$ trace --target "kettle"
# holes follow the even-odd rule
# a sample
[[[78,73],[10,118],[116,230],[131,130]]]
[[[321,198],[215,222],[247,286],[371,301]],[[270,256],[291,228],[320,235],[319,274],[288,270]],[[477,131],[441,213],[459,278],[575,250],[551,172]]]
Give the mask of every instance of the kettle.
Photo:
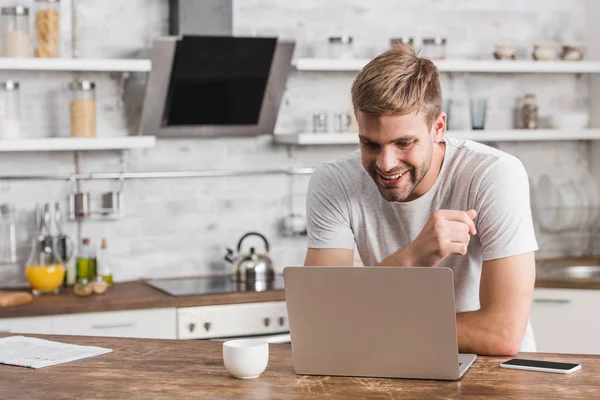
[[[237,245],[237,256],[234,251],[228,248],[225,259],[233,264],[235,269],[235,281],[252,283],[257,282],[272,282],[274,279],[274,272],[272,260],[268,257],[269,249],[269,244],[266,238],[262,234],[254,232],[249,232],[242,236]],[[256,253],[255,248],[251,246],[249,254],[240,254],[242,243],[248,236],[258,236],[264,241],[266,254]]]

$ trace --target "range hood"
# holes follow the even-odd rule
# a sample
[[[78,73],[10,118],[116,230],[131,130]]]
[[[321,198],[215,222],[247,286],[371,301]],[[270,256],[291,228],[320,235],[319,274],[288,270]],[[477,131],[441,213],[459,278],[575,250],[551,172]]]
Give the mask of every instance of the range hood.
[[[287,78],[291,70],[291,60],[295,44],[272,38],[217,36],[184,36],[161,37],[154,41],[151,54],[152,68],[147,82],[139,134],[165,138],[239,136],[252,136],[273,133]]]

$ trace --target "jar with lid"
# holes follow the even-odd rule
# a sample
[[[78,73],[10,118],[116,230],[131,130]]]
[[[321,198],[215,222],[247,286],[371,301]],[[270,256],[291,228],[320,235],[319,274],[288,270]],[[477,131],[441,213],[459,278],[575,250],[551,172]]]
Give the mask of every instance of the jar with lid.
[[[96,137],[96,125],[95,83],[90,81],[82,80],[84,81],[74,81],[69,84],[69,88],[72,94],[72,98],[70,104],[70,133],[72,137]]]
[[[334,37],[329,37],[328,44],[328,52],[330,58],[341,59],[350,59],[354,57],[353,50],[353,36],[336,36]]]
[[[20,106],[19,83],[14,81],[6,81],[4,82],[0,82],[0,140],[5,139],[17,139],[21,137]]]
[[[436,36],[436,37],[423,38],[422,52],[422,56],[429,59],[436,60],[441,60],[446,58],[446,38]]]
[[[538,110],[536,99],[536,95],[532,93],[527,93],[524,97],[523,107],[522,111],[523,119],[523,127],[526,129],[536,129],[539,127]]]
[[[75,295],[80,296],[88,296],[92,295],[93,291],[92,285],[91,284],[87,278],[82,278],[78,280],[78,281],[74,286],[73,291]]]
[[[2,57],[13,57],[20,58],[29,56],[29,46],[30,42],[29,33],[29,8],[21,6],[14,7],[3,7],[0,9],[2,36]]]
[[[390,38],[390,47],[392,47],[395,45],[405,45],[409,46],[415,50],[415,40],[413,37],[403,36],[401,37],[396,37]]]
[[[35,22],[35,57],[44,58],[55,58],[60,56],[60,0],[35,0],[36,7]]]

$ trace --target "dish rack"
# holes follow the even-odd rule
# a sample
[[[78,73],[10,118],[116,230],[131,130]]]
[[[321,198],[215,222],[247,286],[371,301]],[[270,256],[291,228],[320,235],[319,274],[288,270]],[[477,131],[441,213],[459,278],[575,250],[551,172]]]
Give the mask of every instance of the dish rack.
[[[553,182],[548,175],[542,175],[534,185],[530,181],[532,210],[540,252],[552,254],[557,257],[572,257],[584,259],[600,259],[600,230],[597,223],[600,219],[600,189],[598,183],[591,174],[587,173],[578,180],[565,182],[558,184]]]

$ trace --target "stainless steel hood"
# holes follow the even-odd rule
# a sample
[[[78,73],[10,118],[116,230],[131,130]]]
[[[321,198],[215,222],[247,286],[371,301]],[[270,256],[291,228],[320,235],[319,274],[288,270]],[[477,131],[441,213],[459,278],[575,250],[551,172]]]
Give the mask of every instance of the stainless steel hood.
[[[291,60],[295,43],[280,41],[275,38],[259,38],[212,36],[171,36],[156,39],[152,48],[152,68],[147,82],[139,134],[173,138],[184,137],[249,136],[273,133],[287,78],[291,69]]]

